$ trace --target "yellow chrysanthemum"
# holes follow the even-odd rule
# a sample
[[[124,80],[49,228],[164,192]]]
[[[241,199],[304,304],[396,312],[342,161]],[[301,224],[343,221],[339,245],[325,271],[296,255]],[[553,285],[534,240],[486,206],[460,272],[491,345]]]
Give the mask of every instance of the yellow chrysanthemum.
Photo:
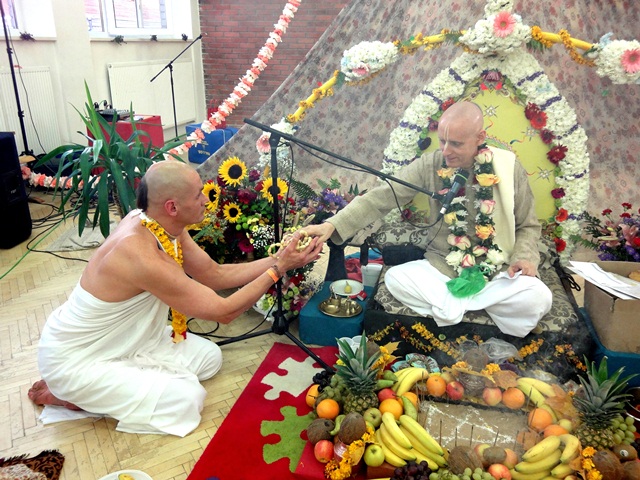
[[[271,192],[271,188],[273,184],[272,178],[267,178],[263,183],[263,187],[261,191],[262,195],[270,202],[273,202],[273,196]],[[278,177],[277,182],[277,196],[284,196],[288,190],[288,186],[286,182]]]
[[[215,213],[218,207],[219,199],[221,191],[220,186],[213,182],[205,183],[202,192],[207,197],[208,201],[206,205],[207,210],[211,213]]]
[[[220,166],[218,172],[219,175],[227,185],[232,185],[237,186],[247,176],[247,168],[244,162],[242,162],[239,158],[234,156],[227,159]]]
[[[231,202],[224,206],[223,213],[225,219],[231,223],[237,223],[242,214],[241,208],[237,203]]]

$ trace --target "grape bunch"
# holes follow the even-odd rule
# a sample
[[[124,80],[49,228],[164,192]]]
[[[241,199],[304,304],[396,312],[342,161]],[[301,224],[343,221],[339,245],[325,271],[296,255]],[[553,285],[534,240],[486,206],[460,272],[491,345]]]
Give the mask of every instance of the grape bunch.
[[[312,379],[312,383],[320,385],[317,391],[322,392],[325,387],[329,385],[332,379],[335,375],[334,372],[330,372],[327,370],[322,370],[314,375]]]
[[[617,415],[612,421],[613,436],[615,444],[630,444],[634,441],[636,429],[634,425],[634,421],[632,417],[628,416],[625,418],[621,415]]]
[[[461,474],[457,474],[445,469],[440,469],[434,472],[429,475],[429,480],[495,480],[493,476],[479,467],[474,470],[468,467]]]
[[[338,402],[338,403],[342,403],[344,398],[347,394],[347,389],[346,385],[341,377],[337,375],[333,375],[330,379],[329,384],[319,389],[320,394],[316,400],[316,404],[320,401],[326,398],[331,398]]]
[[[426,461],[418,463],[414,461],[409,461],[407,464],[401,467],[396,467],[393,475],[389,480],[428,480],[431,472]]]

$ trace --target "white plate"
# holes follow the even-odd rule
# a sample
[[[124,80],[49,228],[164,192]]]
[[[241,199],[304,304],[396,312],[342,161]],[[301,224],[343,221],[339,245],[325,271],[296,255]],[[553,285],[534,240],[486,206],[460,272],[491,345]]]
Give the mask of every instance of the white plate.
[[[111,473],[99,479],[100,480],[118,480],[118,476],[121,474],[128,474],[133,477],[134,480],[154,480],[149,475],[141,471],[137,470],[123,470]]]
[[[343,280],[338,280],[331,283],[331,291],[335,292],[335,294],[343,296],[349,296],[356,295],[363,290],[363,284],[357,281],[349,279]],[[351,287],[351,292],[348,293],[344,291],[347,284]]]

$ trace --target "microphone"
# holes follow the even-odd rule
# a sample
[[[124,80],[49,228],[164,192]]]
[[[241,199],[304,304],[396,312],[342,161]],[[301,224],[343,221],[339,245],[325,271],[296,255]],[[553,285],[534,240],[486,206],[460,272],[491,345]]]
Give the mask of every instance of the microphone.
[[[438,216],[438,220],[442,219],[442,218],[450,207],[454,198],[455,198],[460,189],[464,186],[470,174],[470,172],[466,170],[458,169],[459,170],[455,173],[451,187],[445,196],[442,203],[443,205],[440,211]]]

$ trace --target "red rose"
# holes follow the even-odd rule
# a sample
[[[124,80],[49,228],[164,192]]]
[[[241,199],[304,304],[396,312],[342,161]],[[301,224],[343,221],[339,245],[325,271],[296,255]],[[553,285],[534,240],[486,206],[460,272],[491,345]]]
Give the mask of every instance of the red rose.
[[[622,207],[627,210],[632,208],[632,204],[627,202],[623,203],[622,202]]]
[[[631,218],[631,214],[627,213],[629,212],[625,212],[620,215],[621,218]]]
[[[607,208],[608,209],[606,209],[602,211],[602,215],[604,216],[608,215],[612,213],[612,210]]]
[[[533,119],[532,118],[536,113],[540,111],[539,107],[536,105],[532,103],[528,103],[526,107],[525,108],[525,117],[529,120]]]
[[[456,103],[454,99],[453,98],[449,98],[449,99],[443,102],[441,106],[441,110],[444,111],[445,111],[451,106],[455,103]]]
[[[565,196],[565,192],[563,188],[556,188],[551,191],[551,194],[554,199],[559,199],[564,197]]]

